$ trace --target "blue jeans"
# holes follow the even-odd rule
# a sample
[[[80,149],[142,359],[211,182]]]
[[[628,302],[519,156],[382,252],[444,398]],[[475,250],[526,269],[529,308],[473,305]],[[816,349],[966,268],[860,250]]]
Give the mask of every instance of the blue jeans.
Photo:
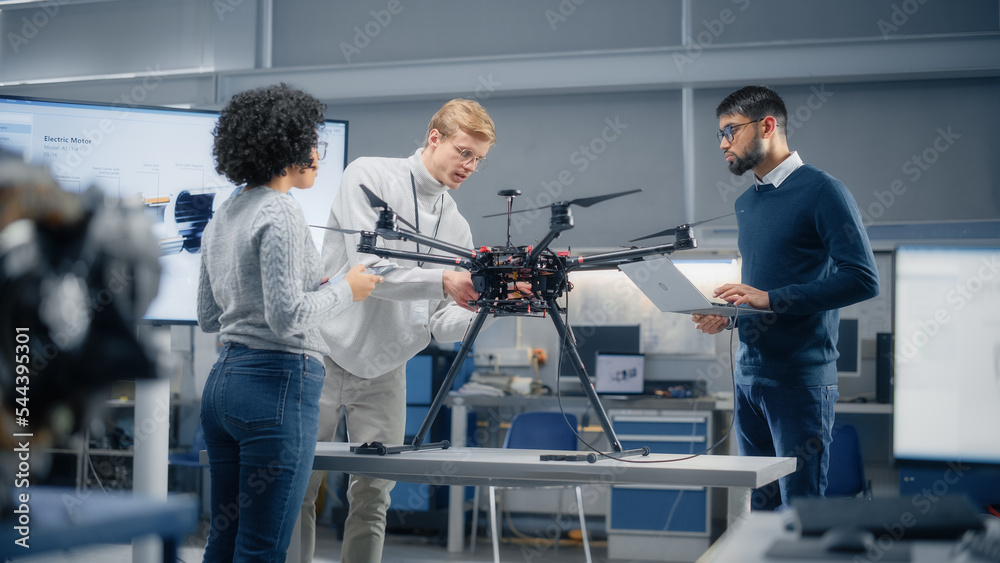
[[[210,372],[202,397],[201,415],[211,472],[211,524],[203,562],[283,562],[311,472],[317,439],[319,401],[324,375],[322,363],[311,356],[268,350],[254,350],[241,345],[227,344]]]
[[[788,506],[792,498],[801,496],[822,497],[825,493],[829,463],[829,447],[832,441],[832,428],[834,420],[834,404],[839,396],[838,385],[796,388],[757,386],[736,384],[735,393],[736,398],[735,413],[739,455],[791,457],[797,458],[797,467],[795,472],[753,492],[751,499],[751,508],[761,510],[773,510],[781,504]]]

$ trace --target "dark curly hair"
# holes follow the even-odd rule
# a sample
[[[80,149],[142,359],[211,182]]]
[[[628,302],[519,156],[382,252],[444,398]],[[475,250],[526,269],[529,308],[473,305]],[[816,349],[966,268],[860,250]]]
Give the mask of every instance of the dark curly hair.
[[[312,167],[312,149],[318,144],[318,128],[324,124],[325,105],[311,95],[283,84],[249,90],[236,94],[223,109],[213,133],[214,139],[213,153],[217,171],[235,184],[255,187],[266,183],[275,177],[284,175],[287,166]]]

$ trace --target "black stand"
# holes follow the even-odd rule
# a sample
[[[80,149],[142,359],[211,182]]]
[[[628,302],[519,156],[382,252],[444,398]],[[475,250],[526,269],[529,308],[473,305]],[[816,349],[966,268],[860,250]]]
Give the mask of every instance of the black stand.
[[[387,446],[379,442],[367,443],[350,448],[353,453],[364,455],[383,455],[431,449],[447,449],[451,444],[446,440],[424,444],[425,439],[445,400],[488,315],[493,312],[488,304],[482,304],[448,372],[437,393],[421,426],[410,445]],[[587,461],[594,464],[599,457],[620,458],[629,456],[648,455],[650,450],[647,446],[639,449],[624,451],[612,427],[609,419],[598,397],[577,350],[574,338],[560,316],[555,298],[549,298],[546,303],[549,314],[561,339],[568,351],[582,385],[613,451],[604,453],[545,455],[540,456],[541,461]]]
[[[468,355],[487,317],[490,313],[490,309],[483,307],[477,314],[441,386],[436,394],[427,414],[411,445],[393,446],[386,446],[380,442],[367,443],[351,448],[352,452],[365,455],[384,455],[424,449],[447,449],[451,444],[446,440],[424,444],[424,440],[428,434],[431,426],[444,402],[460,369]]]
[[[650,454],[649,447],[627,451],[623,450],[607,415],[598,397],[592,381],[588,375],[575,343],[571,330],[566,326],[558,312],[557,305],[554,298],[548,298],[547,303],[551,318],[572,362],[582,386],[600,423],[611,447],[612,451],[601,453],[601,457],[618,458]],[[598,454],[589,453],[587,454],[547,455],[540,456],[542,461],[587,461],[594,464],[598,458]]]

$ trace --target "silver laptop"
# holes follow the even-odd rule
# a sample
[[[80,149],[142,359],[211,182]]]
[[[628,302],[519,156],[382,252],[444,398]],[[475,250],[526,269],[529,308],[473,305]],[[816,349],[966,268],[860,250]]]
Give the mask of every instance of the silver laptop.
[[[669,312],[704,315],[739,316],[773,312],[766,309],[757,309],[745,304],[737,306],[722,300],[711,300],[705,297],[689,279],[666,257],[622,264],[618,266],[648,298],[663,312]]]

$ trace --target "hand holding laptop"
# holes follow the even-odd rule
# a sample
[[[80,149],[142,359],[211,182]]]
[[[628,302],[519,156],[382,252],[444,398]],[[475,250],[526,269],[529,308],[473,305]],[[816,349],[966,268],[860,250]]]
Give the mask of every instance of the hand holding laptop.
[[[716,300],[712,301],[705,297],[672,262],[667,256],[662,258],[625,263],[618,266],[653,303],[660,311],[695,315],[729,317],[755,314],[772,313],[767,307],[768,298],[766,293],[743,284],[726,284],[716,289],[714,293]],[[763,303],[764,307],[758,308],[756,303]],[[718,301],[720,296],[726,301]]]
[[[729,317],[714,315],[706,315],[694,314],[690,316],[695,325],[696,329],[706,334],[712,335],[721,333],[728,325],[729,321]]]

